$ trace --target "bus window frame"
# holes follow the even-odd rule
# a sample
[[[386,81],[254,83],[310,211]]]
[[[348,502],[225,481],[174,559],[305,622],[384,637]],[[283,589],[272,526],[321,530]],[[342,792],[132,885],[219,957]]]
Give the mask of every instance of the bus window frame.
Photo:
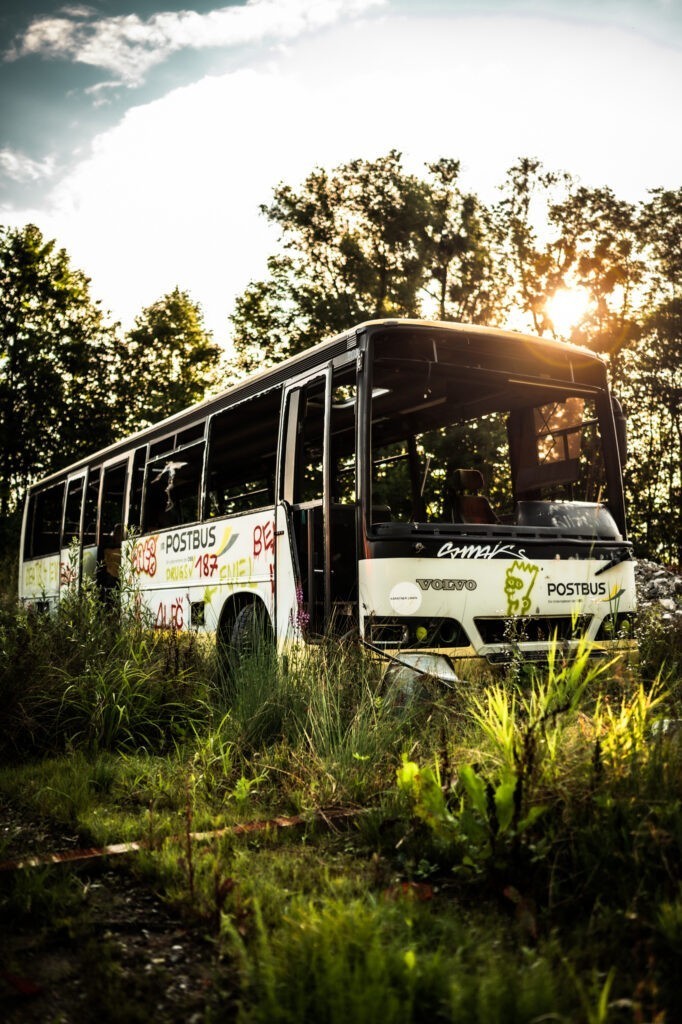
[[[122,515],[121,524],[123,537],[127,532],[127,527],[129,503],[129,495],[131,468],[131,461],[135,448],[120,454],[98,464],[100,469],[97,515],[96,546],[99,550],[102,545],[102,517],[104,482],[107,473],[110,469],[125,465],[126,471],[126,476],[122,508]]]
[[[65,524],[67,506],[70,486],[74,481],[81,480],[82,482],[78,535],[77,537],[79,548],[82,548],[85,508],[85,499],[88,475],[87,467],[69,475],[65,481],[65,489],[60,532],[60,550],[66,550],[70,549],[74,537],[68,538],[65,533]]]
[[[203,437],[189,442],[180,448],[175,448],[171,451],[154,457],[151,461],[149,457],[149,445],[146,459],[142,494],[141,521],[142,527],[141,534],[155,534],[170,530],[183,529],[203,522],[202,513],[203,496],[205,484],[207,440],[205,432]],[[150,467],[164,459],[169,460],[182,453],[198,446],[202,444],[201,472],[197,498],[197,516],[193,519],[180,523],[168,525],[149,527],[147,501],[148,495]],[[126,503],[126,519],[128,514],[129,504]],[[130,485],[130,476],[133,469],[129,469],[129,487]]]
[[[228,404],[210,414],[206,419],[205,446],[200,514],[200,523],[208,523],[227,518],[237,517],[252,514],[276,507],[278,500],[278,471],[281,447],[281,434],[286,382],[278,382],[237,402]],[[276,417],[277,429],[272,499],[252,509],[245,509],[216,516],[208,516],[208,501],[209,497],[211,444],[216,420],[227,413],[232,413],[274,392],[279,392],[279,409]]]
[[[64,512],[68,476],[63,475],[53,480],[48,484],[40,484],[30,491],[25,504],[25,522],[22,528],[21,547],[22,555],[21,562],[33,561],[44,558],[49,558],[60,555]],[[62,487],[61,505],[57,538],[57,548],[51,552],[35,554],[33,550],[35,543],[35,535],[36,507],[39,497],[48,491],[58,487]],[[30,538],[31,554],[27,558],[26,551],[26,545]]]
[[[331,418],[330,413],[333,360],[328,360],[289,381],[284,383],[281,410],[281,433],[278,446],[276,497],[285,507],[290,524],[294,557],[293,561],[298,587],[302,582],[300,561],[293,528],[292,513],[322,508],[323,600],[323,615],[325,624],[329,622],[331,614],[331,538],[330,533],[331,511],[330,434]],[[324,381],[324,406],[322,440],[323,451],[322,466],[322,499],[297,503],[293,502],[298,441],[298,424],[300,420],[300,403],[302,391],[317,380]],[[309,602],[313,601],[310,593]],[[309,572],[313,569],[309,564]]]

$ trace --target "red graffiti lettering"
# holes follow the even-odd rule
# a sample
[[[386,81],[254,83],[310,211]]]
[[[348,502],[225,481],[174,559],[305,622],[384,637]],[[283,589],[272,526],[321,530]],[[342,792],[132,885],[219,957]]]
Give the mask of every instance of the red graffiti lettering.
[[[135,571],[139,574],[145,574],[152,577],[156,574],[157,568],[157,559],[156,555],[157,547],[157,537],[151,537],[137,542],[133,550],[132,559],[132,564]]]
[[[199,574],[201,578],[211,577],[218,572],[218,556],[215,554],[206,554],[198,556],[194,564],[194,568],[199,570]]]
[[[253,554],[254,558],[258,558],[262,553],[269,551],[274,551],[275,525],[271,520],[255,526],[253,534]]]
[[[184,614],[182,597],[172,601],[169,606],[162,602],[159,604],[155,620],[155,628],[160,629],[174,629],[180,631],[184,625]]]

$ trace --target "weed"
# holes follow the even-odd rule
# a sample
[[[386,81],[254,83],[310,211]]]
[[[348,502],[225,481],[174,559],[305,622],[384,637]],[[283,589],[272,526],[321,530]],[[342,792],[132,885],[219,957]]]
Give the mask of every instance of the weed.
[[[536,954],[531,962],[487,938],[483,924],[450,912],[440,913],[409,898],[388,901],[358,898],[345,903],[333,898],[320,902],[301,898],[295,901],[278,928],[267,927],[259,908],[255,907],[251,938],[246,938],[227,921],[225,930],[240,968],[244,993],[241,1020],[290,1022],[315,1021],[401,1022],[434,1019],[492,1022],[528,1021],[558,1009],[562,999],[554,981],[550,959]]]
[[[593,661],[585,644],[568,660],[557,646],[545,672],[524,665],[502,679],[491,674],[450,693],[399,708],[383,690],[378,667],[349,645],[321,642],[278,662],[267,649],[254,648],[230,676],[194,636],[145,630],[130,599],[121,609],[106,609],[87,591],[69,596],[54,620],[0,606],[0,694],[7,711],[0,733],[0,792],[70,825],[86,840],[101,843],[144,838],[149,846],[132,864],[212,938],[241,982],[239,1015],[243,1021],[365,1020],[588,1021],[677,1018],[682,1012],[675,982],[681,942],[682,760],[680,679],[666,671],[624,683],[615,665]],[[196,843],[191,835],[237,822],[335,805],[362,809],[356,821],[237,836]],[[53,873],[25,874],[6,904],[17,919],[56,920],[81,898],[70,880],[61,890]],[[101,1004],[121,998],[115,959],[102,964]],[[224,1013],[235,1016],[232,981]]]

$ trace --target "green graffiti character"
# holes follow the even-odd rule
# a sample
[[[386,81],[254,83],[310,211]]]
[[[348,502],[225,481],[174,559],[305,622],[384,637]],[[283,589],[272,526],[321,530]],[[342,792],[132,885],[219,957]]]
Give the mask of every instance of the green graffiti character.
[[[526,615],[532,606],[530,596],[539,570],[539,566],[526,562],[514,561],[511,567],[507,569],[505,576],[505,584],[504,588],[507,599],[507,615]]]

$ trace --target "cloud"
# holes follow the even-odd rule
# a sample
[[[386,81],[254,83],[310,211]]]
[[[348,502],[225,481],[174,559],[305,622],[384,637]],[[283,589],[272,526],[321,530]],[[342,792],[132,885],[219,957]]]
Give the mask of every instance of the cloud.
[[[333,167],[356,157],[372,159],[395,147],[403,151],[408,168],[422,174],[425,161],[448,155],[463,160],[463,186],[494,202],[506,170],[520,156],[537,156],[550,169],[565,169],[579,175],[586,185],[609,184],[622,199],[643,199],[647,188],[679,186],[679,141],[670,126],[677,122],[682,73],[677,53],[623,32],[529,20],[445,19],[385,19],[351,23],[303,39],[251,67],[207,78],[128,111],[121,123],[98,136],[88,155],[42,199],[42,210],[2,212],[3,223],[34,222],[68,249],[73,261],[91,277],[93,293],[129,325],[139,311],[179,284],[200,302],[218,341],[228,337],[228,312],[248,281],[266,274],[266,256],[276,248],[276,232],[258,212],[279,180],[296,184],[316,165]],[[638,68],[638,75],[623,76],[622,68]]]
[[[197,11],[160,12],[145,20],[134,14],[99,19],[86,7],[64,8],[59,16],[37,18],[6,54],[4,59],[15,60],[31,55],[64,59],[104,69],[129,86],[139,86],[150,69],[180,50],[238,46],[272,40],[289,41],[308,32],[327,27],[343,18],[358,15],[371,8],[384,5],[387,0],[248,0],[244,5],[220,8],[201,15]]]
[[[0,173],[15,182],[22,183],[34,182],[51,177],[55,169],[55,160],[51,157],[47,157],[40,161],[36,161],[19,151],[4,147],[0,152]]]

